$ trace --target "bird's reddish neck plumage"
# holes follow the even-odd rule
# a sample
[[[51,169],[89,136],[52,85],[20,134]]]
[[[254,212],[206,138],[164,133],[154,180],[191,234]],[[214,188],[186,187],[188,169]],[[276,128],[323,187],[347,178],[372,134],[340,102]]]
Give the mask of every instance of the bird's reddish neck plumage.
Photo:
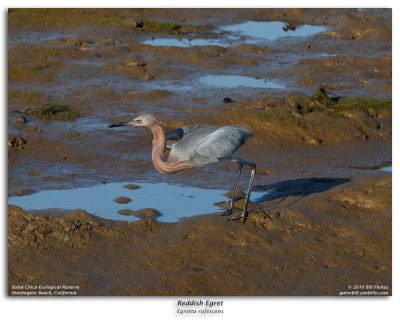
[[[163,173],[169,174],[178,172],[186,169],[195,167],[195,165],[185,161],[179,159],[169,160],[164,160],[163,156],[166,144],[166,140],[164,131],[161,125],[157,124],[149,126],[149,127],[153,133],[154,138],[153,142],[152,155],[152,160],[155,168],[158,172]]]

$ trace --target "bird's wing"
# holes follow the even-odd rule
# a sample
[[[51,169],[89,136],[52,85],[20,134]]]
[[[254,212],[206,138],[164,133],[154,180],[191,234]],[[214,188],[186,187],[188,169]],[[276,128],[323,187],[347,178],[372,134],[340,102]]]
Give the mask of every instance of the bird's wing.
[[[197,131],[202,128],[204,129],[209,128],[214,128],[216,127],[207,125],[199,124],[195,124],[193,125],[189,125],[178,128],[169,131],[165,133],[167,141],[168,140],[179,140],[183,138],[185,136],[196,131]]]
[[[196,132],[201,132],[206,133],[214,131],[220,127],[210,125],[200,124],[194,124],[192,125],[183,126],[182,129],[184,133],[184,135],[187,135]]]
[[[196,152],[202,156],[210,157],[214,157],[219,159],[230,156],[253,135],[249,130],[236,126],[225,126],[219,128],[213,132],[209,134],[199,143],[195,149]]]
[[[169,158],[173,159],[177,158],[189,160],[198,155],[196,151],[197,146],[202,142],[212,133],[221,127],[206,125],[198,124],[196,125],[191,125],[180,128],[184,133],[183,137],[177,142],[171,144],[171,151],[169,155]]]
[[[168,131],[165,135],[167,140],[180,140],[184,135],[185,134],[183,128],[176,128],[176,129]]]
[[[174,129],[169,131],[165,133],[166,139],[166,148],[168,149],[172,149],[175,144],[178,143],[175,141],[180,141],[183,137],[189,135],[187,134],[192,133],[200,128],[206,127],[210,127],[210,126],[199,124],[195,124],[197,125],[189,125]]]

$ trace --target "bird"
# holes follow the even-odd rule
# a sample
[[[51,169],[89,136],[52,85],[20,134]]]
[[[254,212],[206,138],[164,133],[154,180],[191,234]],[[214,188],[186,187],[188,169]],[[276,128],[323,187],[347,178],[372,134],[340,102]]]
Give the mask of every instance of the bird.
[[[193,124],[174,129],[165,133],[163,128],[167,126],[162,122],[153,114],[145,114],[128,121],[110,125],[107,127],[112,128],[124,126],[139,127],[147,127],[153,132],[152,151],[152,161],[154,166],[157,171],[163,174],[173,174],[187,169],[203,167],[224,160],[228,160],[237,163],[236,179],[229,205],[222,215],[229,216],[233,214],[234,202],[238,187],[243,166],[249,167],[251,171],[247,193],[243,209],[240,215],[229,217],[228,220],[241,220],[245,222],[248,216],[248,212],[247,208],[256,171],[256,164],[248,161],[243,160],[232,155],[253,135],[249,130],[237,125],[230,125],[220,126],[201,124]],[[167,149],[169,149],[169,154],[165,155]]]

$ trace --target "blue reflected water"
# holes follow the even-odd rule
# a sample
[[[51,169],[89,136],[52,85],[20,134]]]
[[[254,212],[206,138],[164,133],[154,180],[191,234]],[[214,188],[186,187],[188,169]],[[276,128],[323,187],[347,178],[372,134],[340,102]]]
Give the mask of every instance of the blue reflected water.
[[[54,190],[44,191],[24,196],[10,196],[7,203],[18,206],[26,210],[38,210],[59,209],[70,210],[83,209],[90,213],[106,219],[131,221],[138,220],[137,217],[118,214],[118,211],[123,209],[136,210],[147,208],[153,208],[161,212],[162,216],[158,220],[164,222],[174,222],[181,218],[216,212],[221,208],[214,205],[217,202],[229,200],[223,194],[228,190],[206,189],[183,186],[172,185],[165,183],[134,183],[141,188],[132,190],[123,187],[129,183],[110,183],[103,185],[98,185],[91,187],[61,190]],[[127,197],[131,199],[130,203],[122,204],[116,203],[114,199],[118,197]],[[261,193],[254,193],[254,198],[259,197]]]
[[[9,33],[8,36],[8,43],[39,43],[64,39],[72,38],[76,38],[77,34],[76,33],[72,34],[67,34],[55,31],[47,32],[35,32],[31,31],[33,32],[26,32],[19,34],[20,33],[13,34],[15,33]]]
[[[392,172],[392,166],[386,166],[379,169],[380,170],[386,172]]]
[[[226,47],[243,43],[257,44],[258,42],[273,41],[286,37],[297,38],[295,37],[302,38],[314,35],[327,30],[327,28],[323,26],[309,25],[303,25],[297,26],[295,30],[289,30],[285,32],[283,28],[286,24],[285,22],[277,21],[265,22],[251,21],[247,21],[242,23],[223,26],[217,29],[217,33],[222,34],[218,39],[213,39],[165,38],[155,38],[143,41],[144,44],[155,46],[169,46],[186,48],[196,46],[212,46],[210,45]],[[229,34],[223,34],[224,32]]]
[[[213,46],[211,45],[220,46],[227,46],[218,40],[208,39],[186,39],[164,38],[154,38],[156,39],[152,39],[144,41],[143,44],[145,44],[153,46],[166,46],[181,47],[185,48],[197,46]]]
[[[274,41],[280,38],[287,37],[305,37],[313,35],[327,30],[327,28],[323,26],[305,25],[301,25],[297,27],[294,31],[290,30],[286,31],[283,30],[284,22],[278,21],[266,22],[248,21],[240,24],[230,25],[220,28],[224,31],[232,32],[237,33],[242,36],[253,38],[252,42],[256,42],[261,39],[262,40]]]
[[[210,86],[213,86],[221,88],[233,88],[243,86],[243,87],[262,88],[279,89],[283,89],[287,87],[276,82],[271,80],[261,79],[251,78],[253,77],[230,75],[209,75],[201,78],[200,77],[200,81]]]

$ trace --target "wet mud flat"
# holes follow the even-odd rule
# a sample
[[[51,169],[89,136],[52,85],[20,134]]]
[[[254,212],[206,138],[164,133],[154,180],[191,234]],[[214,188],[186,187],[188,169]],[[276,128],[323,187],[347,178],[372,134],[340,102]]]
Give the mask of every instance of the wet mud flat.
[[[9,207],[9,277],[10,291],[12,284],[61,283],[80,285],[79,295],[296,295],[337,295],[348,290],[348,285],[361,283],[388,286],[391,295],[391,234],[387,232],[391,227],[391,177],[386,173],[380,173],[373,176],[344,184],[341,180],[316,179],[307,181],[289,181],[280,186],[293,191],[284,198],[264,202],[252,212],[246,224],[229,222],[217,215],[206,215],[183,220],[178,223],[162,223],[153,221],[115,222],[100,219],[80,210],[62,217],[34,216],[13,206]],[[311,188],[327,187],[325,192],[305,195],[304,184]]]
[[[228,222],[217,214],[218,208],[213,206],[176,222],[168,222],[166,211],[138,212],[122,202],[120,220],[136,220],[129,222],[105,220],[72,206],[66,213],[56,209],[28,212],[9,205],[9,284],[73,282],[81,286],[80,295],[336,295],[354,283],[391,285],[391,173],[378,169],[391,165],[391,10],[294,10],[290,9],[264,10],[125,10],[9,10],[8,61],[8,131],[9,197],[18,197],[54,191],[77,190],[127,181],[176,185],[189,188],[230,190],[234,180],[235,166],[227,162],[174,175],[159,175],[151,165],[151,134],[145,130],[106,128],[111,123],[128,120],[138,113],[156,112],[169,129],[189,123],[240,124],[252,130],[255,136],[239,150],[238,156],[257,163],[256,193],[247,224]],[[122,192],[112,197],[136,205],[141,196],[128,201]],[[246,188],[246,171],[240,187]],[[87,201],[96,201],[83,193]]]

